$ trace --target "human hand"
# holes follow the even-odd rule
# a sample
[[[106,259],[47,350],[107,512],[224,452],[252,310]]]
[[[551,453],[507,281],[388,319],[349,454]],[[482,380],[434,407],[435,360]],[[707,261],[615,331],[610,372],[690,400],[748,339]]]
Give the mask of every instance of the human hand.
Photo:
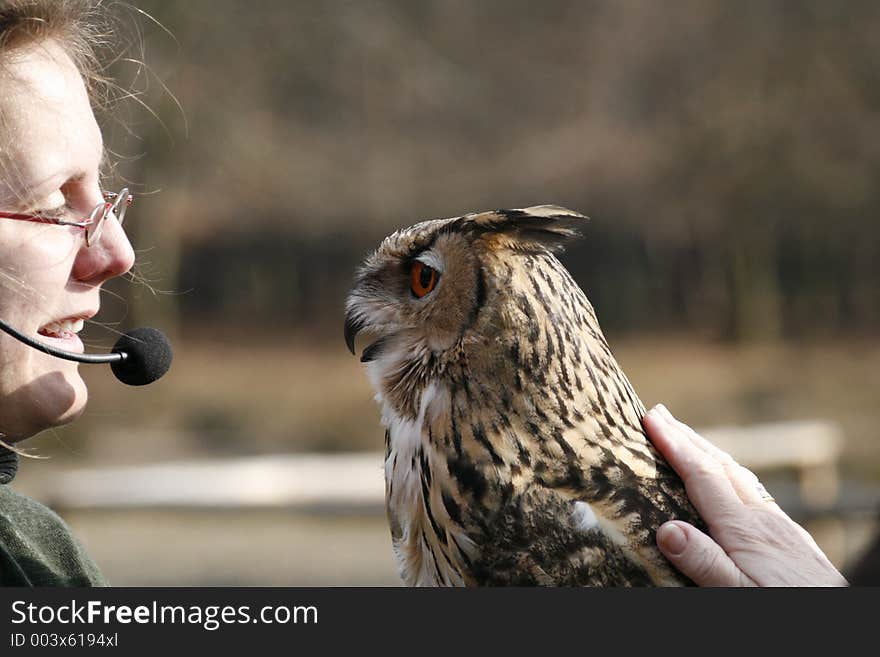
[[[657,405],[645,416],[643,423],[652,442],[683,480],[688,496],[708,527],[710,536],[684,521],[670,521],[661,526],[657,533],[658,547],[672,564],[697,584],[703,586],[846,586],[847,582],[830,562],[809,534],[782,511],[752,472],[737,463],[730,455],[711,444],[686,425],[676,420],[663,405]]]

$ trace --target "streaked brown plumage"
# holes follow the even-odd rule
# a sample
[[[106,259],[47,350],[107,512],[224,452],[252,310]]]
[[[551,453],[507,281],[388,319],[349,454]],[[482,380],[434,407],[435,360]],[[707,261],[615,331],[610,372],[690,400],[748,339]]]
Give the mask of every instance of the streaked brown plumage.
[[[645,438],[640,421],[646,411],[611,353],[587,297],[552,253],[573,237],[586,217],[560,207],[540,206],[521,210],[496,211],[420,223],[389,236],[363,266],[347,302],[346,339],[353,352],[355,335],[364,330],[375,337],[362,356],[381,403],[386,434],[386,505],[396,555],[404,582],[415,585],[675,585],[687,583],[655,549],[655,529],[672,517],[701,524],[678,478]]]

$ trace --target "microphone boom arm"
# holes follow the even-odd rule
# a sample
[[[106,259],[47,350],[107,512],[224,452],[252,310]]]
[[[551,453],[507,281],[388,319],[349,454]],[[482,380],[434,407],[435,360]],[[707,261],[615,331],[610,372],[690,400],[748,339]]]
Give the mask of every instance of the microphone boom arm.
[[[22,342],[35,349],[52,356],[72,361],[95,364],[110,363],[119,361],[123,361],[127,358],[127,354],[121,351],[108,354],[77,354],[54,348],[21,333],[0,319],[0,329]]]

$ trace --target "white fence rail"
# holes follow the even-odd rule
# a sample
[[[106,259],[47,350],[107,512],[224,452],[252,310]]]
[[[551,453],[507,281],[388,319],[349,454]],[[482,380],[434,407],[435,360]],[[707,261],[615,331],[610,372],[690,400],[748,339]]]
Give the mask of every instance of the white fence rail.
[[[123,467],[76,469],[58,473],[43,484],[44,498],[63,508],[125,508],[148,507],[231,508],[265,507],[343,509],[356,510],[382,507],[384,492],[382,455],[378,453],[339,453],[335,454],[295,454],[223,459],[205,459]],[[732,455],[741,463],[758,472],[790,468],[799,475],[801,503],[814,508],[830,507],[835,503],[838,493],[838,461],[843,442],[840,432],[832,423],[817,421],[759,425],[747,427],[717,427],[700,432]]]

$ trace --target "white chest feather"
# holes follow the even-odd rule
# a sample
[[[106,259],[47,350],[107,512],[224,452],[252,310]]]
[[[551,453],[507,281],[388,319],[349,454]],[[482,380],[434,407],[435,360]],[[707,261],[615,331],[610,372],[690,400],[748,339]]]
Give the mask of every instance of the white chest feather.
[[[425,497],[424,466],[434,458],[433,450],[423,436],[426,417],[437,411],[438,407],[450,403],[447,391],[435,384],[429,384],[422,395],[419,414],[415,421],[400,418],[387,403],[383,403],[383,422],[389,431],[389,453],[385,462],[386,504],[392,535],[393,548],[401,577],[406,584],[415,586],[460,585],[464,583],[460,574],[450,563],[456,560],[437,538],[436,525],[429,520]],[[445,535],[447,523],[442,509],[435,508],[433,512],[434,523],[441,522]],[[470,542],[463,536],[457,535],[458,544],[470,546]]]

